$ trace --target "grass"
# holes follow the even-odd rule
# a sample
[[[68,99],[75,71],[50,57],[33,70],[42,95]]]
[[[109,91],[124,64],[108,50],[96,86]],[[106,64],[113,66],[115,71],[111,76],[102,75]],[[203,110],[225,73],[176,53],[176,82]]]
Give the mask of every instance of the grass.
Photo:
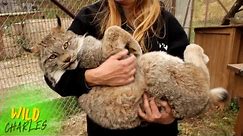
[[[235,103],[235,99],[234,101],[233,99],[229,106],[223,110],[213,109],[209,110],[209,112],[202,114],[194,118],[186,119],[180,122],[179,126],[180,130],[180,136],[234,136],[234,127],[236,119],[238,114],[239,108],[237,103]]]
[[[62,98],[53,97],[52,92],[51,91],[41,87],[32,85],[24,85],[22,86],[18,86],[6,91],[6,93],[0,95],[1,99],[0,120],[0,135],[54,135],[58,134],[61,128],[61,124],[63,120],[66,120],[69,116],[78,112],[78,107],[76,98],[72,97]]]

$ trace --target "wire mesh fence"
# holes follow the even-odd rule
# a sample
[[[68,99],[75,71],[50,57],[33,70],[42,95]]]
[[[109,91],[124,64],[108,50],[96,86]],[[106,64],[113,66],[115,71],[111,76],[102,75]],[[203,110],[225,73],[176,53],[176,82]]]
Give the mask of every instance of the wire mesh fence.
[[[38,68],[36,59],[23,52],[21,45],[26,46],[32,46],[39,42],[44,36],[48,34],[51,28],[55,26],[56,22],[55,16],[58,15],[61,17],[65,28],[69,26],[72,20],[69,16],[68,16],[49,0],[24,0],[26,1],[13,0],[3,1],[1,2],[6,4],[1,8],[0,21],[0,28],[1,26],[0,37],[1,35],[0,41],[1,45],[0,50],[1,67],[0,84],[0,89],[12,87],[21,84],[33,82],[38,82],[40,78],[41,74]],[[87,4],[93,2],[90,0],[85,1],[79,0],[67,1],[63,0],[62,3],[67,7],[74,13],[78,12],[78,9]],[[27,77],[23,75],[28,75]]]
[[[222,22],[224,17],[233,5],[236,0],[195,0],[194,5],[194,11],[193,22],[193,26],[210,26],[221,25]]]
[[[62,23],[65,29],[70,25],[72,19],[59,8],[49,0],[0,0],[0,70],[1,68],[0,77],[0,114],[1,118],[0,125],[0,135],[20,135],[18,134],[26,135],[30,134],[39,135],[63,135],[59,133],[69,135],[76,131],[76,135],[81,135],[86,133],[80,128],[86,127],[80,125],[84,118],[84,115],[77,104],[77,98],[73,97],[69,97],[63,98],[58,95],[48,88],[43,79],[43,74],[39,67],[37,58],[34,56],[25,52],[22,48],[22,46],[30,47],[38,43],[44,36],[48,34],[53,27],[56,26],[56,15],[60,16],[62,20]],[[93,2],[95,0],[61,0],[59,2],[69,9],[72,13],[76,14],[81,7]],[[79,130],[67,133],[65,127],[69,129],[79,124]],[[36,113],[39,113],[39,118],[35,121],[32,119],[28,120]],[[76,116],[75,120],[70,120],[71,116]]]
[[[194,28],[199,27],[205,27],[216,26],[220,26],[222,23],[224,18],[236,1],[237,0],[194,0],[193,9],[193,13],[191,26],[191,38],[190,36],[192,43],[194,40]],[[243,17],[243,12],[239,12],[237,16],[240,16],[242,19]]]

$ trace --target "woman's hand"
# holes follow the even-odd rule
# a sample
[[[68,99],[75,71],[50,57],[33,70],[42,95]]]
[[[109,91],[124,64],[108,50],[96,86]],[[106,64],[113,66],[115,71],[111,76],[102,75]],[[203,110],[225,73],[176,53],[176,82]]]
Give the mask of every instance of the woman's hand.
[[[103,63],[98,67],[94,69],[86,70],[85,75],[86,82],[87,82],[89,86],[102,85],[114,86],[125,85],[131,83],[133,80],[134,82],[134,75],[136,71],[136,57],[133,55],[127,57],[128,55],[128,50],[124,50],[110,57]]]
[[[138,113],[139,115],[140,116],[145,120],[149,122],[151,122],[163,124],[171,124],[175,119],[172,114],[172,111],[170,107],[166,101],[160,101],[160,104],[164,110],[165,111],[160,112],[157,105],[156,104],[154,98],[148,99],[147,95],[145,93],[143,96],[144,103],[143,106],[144,111],[143,111],[140,106]]]

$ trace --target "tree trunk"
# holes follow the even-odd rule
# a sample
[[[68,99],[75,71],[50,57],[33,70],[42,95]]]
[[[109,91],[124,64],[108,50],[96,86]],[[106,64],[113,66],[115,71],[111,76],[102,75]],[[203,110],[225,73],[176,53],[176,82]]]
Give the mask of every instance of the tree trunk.
[[[243,0],[236,0],[236,1],[232,7],[231,8],[229,12],[227,13],[222,22],[222,25],[229,25],[230,23],[229,17],[230,18],[234,17],[234,15],[238,12],[239,12],[240,7],[243,5]]]

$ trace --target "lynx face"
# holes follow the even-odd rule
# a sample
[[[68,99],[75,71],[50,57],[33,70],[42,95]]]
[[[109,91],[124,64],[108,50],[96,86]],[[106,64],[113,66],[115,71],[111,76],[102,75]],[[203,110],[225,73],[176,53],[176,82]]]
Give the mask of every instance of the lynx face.
[[[39,52],[40,58],[39,56],[40,62],[40,66],[44,73],[52,73],[58,71],[62,71],[74,69],[76,68],[78,64],[77,55],[81,48],[83,43],[84,36],[79,36],[70,31],[66,31],[68,32],[55,32],[45,37],[39,45],[40,49]]]
[[[31,48],[27,48],[23,46],[22,47],[24,50],[33,54],[38,57],[39,61],[39,64],[41,69],[45,75],[45,77],[49,79],[52,83],[54,87],[56,83],[57,83],[65,71],[75,69],[78,65],[80,58],[77,57],[78,55],[81,51],[84,44],[83,42],[85,37],[86,36],[80,36],[76,34],[71,31],[64,31],[63,26],[62,28],[61,20],[59,16],[55,16],[57,17],[57,26],[53,28],[47,36],[43,38],[43,39],[38,45],[34,46]]]

